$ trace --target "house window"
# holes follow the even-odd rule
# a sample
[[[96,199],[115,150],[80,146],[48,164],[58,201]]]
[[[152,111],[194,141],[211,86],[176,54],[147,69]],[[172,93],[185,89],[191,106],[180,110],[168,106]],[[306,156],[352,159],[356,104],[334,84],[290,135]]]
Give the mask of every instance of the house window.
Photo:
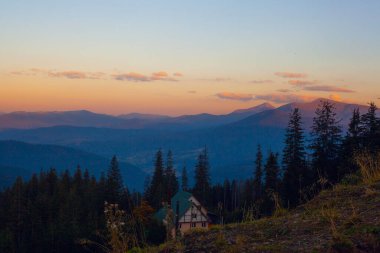
[[[192,223],[191,226],[192,227],[196,227],[196,223]]]
[[[202,227],[206,227],[206,222],[202,222]]]
[[[197,214],[192,214],[192,218],[195,219],[197,218]]]

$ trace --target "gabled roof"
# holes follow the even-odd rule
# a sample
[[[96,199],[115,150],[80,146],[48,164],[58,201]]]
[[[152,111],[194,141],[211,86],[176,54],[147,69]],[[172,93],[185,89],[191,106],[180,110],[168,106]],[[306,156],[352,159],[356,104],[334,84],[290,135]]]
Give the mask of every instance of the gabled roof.
[[[188,192],[184,191],[180,191],[176,193],[171,200],[171,206],[172,210],[176,213],[176,209],[177,201],[179,202],[179,217],[182,217],[191,206],[192,204],[190,200],[189,200],[192,196],[192,194]]]
[[[177,202],[178,200],[179,206],[179,217],[182,217],[191,206],[192,204],[190,200],[189,200],[192,196],[192,194],[188,192],[184,191],[179,191],[172,197],[171,202],[171,208],[175,214],[176,212],[176,208]],[[166,216],[167,211],[165,207],[162,207],[154,216],[155,218],[162,221]]]

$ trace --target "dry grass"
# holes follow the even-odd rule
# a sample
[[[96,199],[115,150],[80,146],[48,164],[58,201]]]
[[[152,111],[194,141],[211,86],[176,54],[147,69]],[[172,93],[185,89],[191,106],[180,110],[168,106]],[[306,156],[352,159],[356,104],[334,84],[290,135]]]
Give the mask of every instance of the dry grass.
[[[278,193],[273,193],[272,198],[275,204],[275,210],[273,214],[274,217],[280,217],[285,216],[288,212],[288,210],[282,207],[280,198]]]
[[[372,184],[380,180],[380,153],[376,154],[377,155],[369,153],[371,152],[365,151],[355,156],[355,160],[360,169],[362,180],[365,184]]]

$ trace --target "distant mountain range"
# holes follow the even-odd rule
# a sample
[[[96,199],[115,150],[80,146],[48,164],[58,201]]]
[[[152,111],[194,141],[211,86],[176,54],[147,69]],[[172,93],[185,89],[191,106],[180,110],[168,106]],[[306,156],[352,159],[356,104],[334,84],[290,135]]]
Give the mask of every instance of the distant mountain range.
[[[171,129],[175,130],[192,129],[215,126],[230,123],[244,118],[259,112],[274,108],[271,104],[266,103],[250,108],[236,111],[226,115],[199,114],[195,115],[187,115],[176,117],[172,117],[161,115],[132,113],[124,115],[115,116],[103,114],[99,114],[84,110],[76,111],[52,112],[16,112],[0,114],[0,129],[27,129],[44,127],[61,126],[96,127],[126,129]]]
[[[207,146],[210,154],[210,161],[212,168],[211,174],[214,181],[221,181],[227,178],[244,178],[253,174],[253,162],[257,147],[260,143],[265,151],[272,150],[279,153],[283,149],[284,135],[290,112],[296,107],[300,109],[305,130],[307,136],[310,129],[315,110],[321,99],[307,103],[292,103],[276,108],[267,103],[256,107],[235,111],[229,114],[223,115],[200,114],[175,117],[133,114],[116,117],[107,115],[96,114],[85,111],[54,113],[46,113],[44,117],[32,113],[30,117],[21,117],[23,120],[13,120],[14,124],[4,121],[6,117],[14,119],[18,118],[8,114],[0,115],[0,126],[7,126],[11,128],[23,128],[45,124],[47,127],[26,129],[11,129],[0,131],[0,140],[15,140],[34,143],[65,146],[84,151],[101,157],[107,161],[115,154],[123,162],[135,165],[140,169],[139,175],[133,175],[141,182],[145,173],[150,173],[153,168],[154,153],[160,148],[165,152],[170,148],[174,153],[177,171],[181,171],[182,167],[186,165],[190,172],[193,170],[197,155],[201,148]],[[345,130],[354,108],[358,107],[363,114],[368,108],[367,106],[335,102],[337,117]],[[25,168],[20,164],[12,164],[11,159],[9,163],[4,165]],[[34,168],[39,164],[33,164]]]
[[[286,127],[289,119],[289,115],[295,108],[299,108],[300,112],[302,116],[302,120],[305,130],[309,129],[312,125],[313,118],[315,115],[315,110],[320,102],[322,100],[328,100],[326,99],[318,99],[311,102],[305,103],[290,103],[277,108],[273,110],[268,110],[264,112],[253,115],[239,122],[236,122],[236,125],[254,125],[278,127]],[[352,116],[352,113],[355,108],[359,108],[360,113],[364,113],[368,111],[368,106],[355,104],[349,104],[330,100],[335,106],[335,110],[336,114],[341,126],[346,129]]]
[[[171,118],[172,117],[164,115],[148,114],[135,113],[132,113],[128,114],[124,114],[116,116],[119,118],[126,119],[135,119],[152,120],[159,120]]]
[[[11,128],[22,129],[26,129],[42,127],[48,127],[60,125],[66,125],[82,127],[88,126],[97,127],[127,128],[139,128],[143,125],[143,120],[137,119],[125,119],[103,114],[99,114],[84,110],[78,111],[50,112],[13,112],[0,115],[0,129],[7,129]]]

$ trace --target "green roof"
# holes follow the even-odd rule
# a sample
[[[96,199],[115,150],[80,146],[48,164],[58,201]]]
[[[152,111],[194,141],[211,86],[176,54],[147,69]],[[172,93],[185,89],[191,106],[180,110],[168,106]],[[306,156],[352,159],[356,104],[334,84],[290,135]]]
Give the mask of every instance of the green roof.
[[[179,191],[172,197],[171,202],[171,207],[174,213],[176,213],[176,208],[177,202],[178,200],[179,206],[179,218],[181,218],[191,206],[191,201],[189,201],[189,199],[192,195],[191,193],[184,191]],[[161,221],[165,219],[167,211],[165,207],[163,207],[157,211],[154,216],[157,219]]]

